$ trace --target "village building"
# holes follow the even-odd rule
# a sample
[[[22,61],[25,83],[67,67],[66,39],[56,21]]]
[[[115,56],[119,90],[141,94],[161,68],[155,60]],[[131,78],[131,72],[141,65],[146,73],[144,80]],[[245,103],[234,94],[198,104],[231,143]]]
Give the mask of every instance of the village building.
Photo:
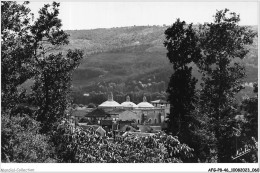
[[[136,132],[137,130],[133,127],[129,125],[125,125],[118,130],[125,132],[127,131],[132,132]]]
[[[92,121],[98,121],[108,118],[108,115],[106,111],[102,109],[98,108],[94,109],[90,112],[85,115],[86,118]]]
[[[78,107],[76,108],[71,110],[72,114],[72,117],[74,117],[76,122],[80,122],[78,121],[86,116],[84,115],[87,115],[89,113],[94,109],[92,108],[87,108],[85,107],[81,108],[83,107]]]
[[[138,124],[142,123],[141,122],[141,118],[140,114],[139,114],[135,111],[133,111],[127,110],[119,114],[119,116],[118,120],[127,121],[125,120],[130,120],[136,122]]]
[[[162,108],[165,107],[169,107],[170,105],[167,101],[159,99],[160,100],[151,101],[151,103],[154,107],[158,107]]]
[[[130,135],[132,136],[145,137],[153,136],[156,134],[154,133],[150,133],[136,132],[126,131],[122,136],[122,137],[126,137]]]
[[[144,109],[142,110],[146,109],[150,109],[155,107],[151,104],[149,103],[148,103],[146,98],[144,95],[143,100],[143,102],[141,102],[137,105],[137,109]]]
[[[123,108],[122,105],[117,102],[113,100],[113,96],[112,91],[108,97],[108,100],[99,105],[98,108],[101,108],[107,111],[117,109],[121,109]]]
[[[106,136],[106,132],[107,134],[106,130],[104,130],[101,126],[97,125],[89,125],[85,123],[79,123],[79,126],[83,128],[85,130],[93,130],[93,131],[101,136]]]
[[[119,109],[107,110],[106,113],[107,111],[107,115],[109,115],[109,117],[114,121],[112,122],[116,122],[119,118],[119,114],[125,111],[126,110],[121,108]]]
[[[168,101],[162,100],[154,100],[156,101],[151,101],[151,103],[154,107],[159,108],[161,108],[165,110],[165,113],[166,115],[170,113],[170,103],[166,102]]]
[[[163,122],[164,122],[166,116],[165,109],[163,108],[158,107],[154,107],[152,104],[148,103],[145,96],[143,98],[143,102],[142,102],[137,105],[139,107],[134,110],[141,118],[141,119],[140,123],[143,124],[143,123],[148,124],[159,124]]]
[[[113,121],[110,119],[103,119],[105,120],[101,120],[100,123],[100,124],[102,127],[104,129],[108,132],[113,130],[114,129],[113,126]]]
[[[91,111],[81,110],[77,113],[80,117],[84,116],[83,121],[90,125],[94,125],[95,124],[100,126],[107,131],[119,130],[126,125],[131,126],[143,132],[152,132],[159,131],[165,127],[165,121],[166,113],[165,109],[168,103],[165,101],[160,100],[152,101],[152,104],[148,102],[145,96],[143,97],[143,101],[136,105],[135,103],[131,102],[129,96],[126,97],[126,101],[120,104],[113,100],[113,95],[111,92],[108,97],[108,100],[99,105],[98,108],[91,109]]]
[[[128,110],[132,110],[138,107],[136,104],[130,101],[130,97],[128,96],[127,95],[126,100],[125,102],[121,103],[121,106],[124,108],[122,109]]]
[[[118,120],[116,125],[116,129],[120,129],[125,126],[133,126],[131,127],[135,126],[133,127],[137,128],[137,123],[136,125],[135,121],[131,120]]]

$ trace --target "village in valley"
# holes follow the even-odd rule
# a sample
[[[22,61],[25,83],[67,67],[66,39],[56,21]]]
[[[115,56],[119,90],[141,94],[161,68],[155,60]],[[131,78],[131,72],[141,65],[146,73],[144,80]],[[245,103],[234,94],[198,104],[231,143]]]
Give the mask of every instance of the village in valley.
[[[96,133],[102,136],[107,136],[114,140],[125,136],[129,134],[139,136],[150,136],[156,134],[154,133],[162,132],[167,129],[166,117],[170,110],[170,106],[168,102],[164,100],[156,100],[148,102],[145,96],[143,98],[143,102],[136,104],[131,101],[129,96],[126,96],[126,101],[120,104],[113,99],[113,94],[112,92],[108,94],[108,99],[96,108],[79,107],[79,106],[72,108],[71,121],[73,125],[81,127],[84,129],[94,129]]]

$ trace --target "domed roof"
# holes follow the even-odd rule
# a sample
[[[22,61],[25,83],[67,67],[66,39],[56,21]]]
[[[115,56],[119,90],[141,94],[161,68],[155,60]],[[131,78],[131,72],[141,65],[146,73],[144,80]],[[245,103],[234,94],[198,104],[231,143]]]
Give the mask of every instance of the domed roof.
[[[104,102],[97,107],[122,107],[118,102],[114,101],[106,101]]]
[[[148,103],[145,96],[143,98],[143,102],[142,102],[137,105],[139,109],[140,108],[154,108],[154,106],[152,104]]]
[[[104,108],[117,107],[122,107],[119,103],[113,100],[113,94],[112,93],[108,96],[108,100],[99,105],[98,107]]]
[[[130,97],[128,95],[126,98],[126,101],[122,103],[121,102],[121,106],[125,107],[126,108],[135,108],[138,106],[136,104],[130,101]]]

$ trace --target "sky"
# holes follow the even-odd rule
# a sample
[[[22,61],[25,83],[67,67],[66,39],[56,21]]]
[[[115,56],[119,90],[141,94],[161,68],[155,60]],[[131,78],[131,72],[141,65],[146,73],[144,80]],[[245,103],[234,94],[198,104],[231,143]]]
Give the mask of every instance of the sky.
[[[94,2],[86,1],[60,1],[60,13],[59,17],[62,21],[63,29],[68,30],[92,29],[99,28],[107,28],[128,26],[163,25],[170,25],[175,22],[177,18],[179,18],[187,23],[195,23],[193,24],[208,22],[213,22],[213,16],[216,12],[216,10],[221,10],[227,8],[231,11],[241,15],[240,16],[241,20],[239,24],[242,25],[257,25],[259,20],[257,16],[258,13],[257,8],[257,1],[232,1],[228,2],[224,1],[207,2],[207,1],[202,2],[172,1],[153,1],[149,2],[145,1],[113,1],[98,1]],[[31,2],[29,6],[36,17],[39,9],[46,3],[51,3],[52,1],[40,1],[36,2]]]

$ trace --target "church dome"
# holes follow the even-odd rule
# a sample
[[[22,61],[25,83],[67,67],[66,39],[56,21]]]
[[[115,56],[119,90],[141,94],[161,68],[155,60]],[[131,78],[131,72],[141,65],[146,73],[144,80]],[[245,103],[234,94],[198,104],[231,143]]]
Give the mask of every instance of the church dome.
[[[139,109],[140,108],[154,108],[154,106],[152,104],[148,103],[145,96],[143,98],[143,102],[142,102],[137,105]]]
[[[122,103],[121,102],[121,106],[123,106],[125,108],[135,108],[138,106],[136,104],[130,101],[130,97],[128,95],[126,98],[126,101]]]
[[[99,105],[98,107],[103,108],[121,108],[122,106],[117,102],[113,100],[113,94],[112,93],[108,96],[108,100]]]

